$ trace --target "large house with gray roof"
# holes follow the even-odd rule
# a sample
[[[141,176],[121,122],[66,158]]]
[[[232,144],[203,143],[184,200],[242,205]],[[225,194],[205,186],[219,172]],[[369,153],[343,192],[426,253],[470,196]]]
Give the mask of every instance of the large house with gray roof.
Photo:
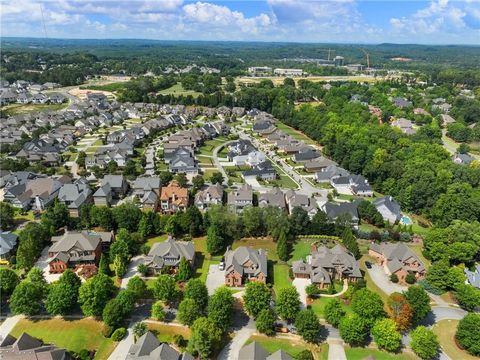
[[[477,264],[474,270],[475,271],[472,271],[467,268],[464,269],[465,276],[467,277],[466,283],[468,283],[473,286],[479,289],[480,289],[480,264]]]
[[[195,198],[194,202],[195,206],[201,210],[205,210],[208,206],[213,205],[220,205],[223,203],[223,199],[224,191],[223,186],[219,184],[214,184],[216,185],[211,185],[204,189],[199,191],[195,194]]]
[[[147,267],[150,273],[155,274],[162,272],[162,270],[167,269],[173,272],[175,272],[182,258],[185,258],[193,268],[195,264],[195,249],[193,243],[189,241],[177,241],[170,236],[166,241],[155,243],[145,258],[144,263]]]
[[[238,356],[238,360],[293,360],[293,358],[283,350],[279,350],[271,354],[270,354],[257,342],[254,341],[244,346],[240,350]]]
[[[380,243],[382,244],[371,243],[369,250],[369,255],[376,259],[379,265],[383,267],[384,271],[388,275],[396,274],[400,283],[405,283],[405,277],[410,273],[415,275],[416,279],[420,279],[424,277],[426,273],[426,269],[423,263],[419,257],[403,243]]]
[[[258,197],[258,205],[261,209],[262,208],[270,206],[277,207],[283,210],[287,209],[286,208],[285,195],[280,188],[276,187],[274,187],[274,188],[265,193],[260,194]]]
[[[159,203],[160,189],[161,185],[160,178],[156,176],[144,176],[136,178],[136,179],[132,187],[133,189],[133,196],[138,200],[140,204],[143,209],[150,209],[154,211],[157,209]]]
[[[95,205],[100,206],[106,206],[110,205],[113,199],[119,199],[123,198],[126,194],[128,190],[128,183],[123,175],[105,175],[103,179],[99,188],[93,195]]]
[[[225,283],[227,286],[238,287],[242,286],[248,281],[258,281],[266,283],[267,277],[267,258],[265,250],[261,249],[254,249],[250,247],[241,246],[234,250],[229,248],[226,252],[224,257],[225,259]]]
[[[148,331],[135,342],[136,343],[131,345],[126,356],[125,360],[194,360],[193,356],[185,352],[181,353],[167,343],[161,343],[151,331]]]
[[[60,189],[58,196],[58,201],[64,204],[68,208],[69,212],[72,217],[79,217],[79,210],[82,205],[92,203],[92,195],[93,193],[89,186],[87,181],[83,178],[80,178],[72,184],[64,184]]]
[[[399,221],[400,221],[401,217],[401,209],[399,204],[395,200],[392,196],[385,196],[375,200],[372,204],[376,207],[377,211],[381,214],[384,219],[392,224],[394,224]]]
[[[64,349],[61,349],[49,344],[45,344],[40,340],[31,336],[28,333],[24,332],[17,338],[11,335],[8,335],[0,341],[0,359],[5,360],[70,360],[74,358]]]
[[[234,189],[228,193],[227,200],[228,206],[235,210],[237,212],[241,212],[245,207],[249,206],[253,206],[253,190],[250,184],[243,184],[240,188]]]
[[[0,259],[9,259],[12,254],[13,256],[14,252],[15,247],[16,249],[18,239],[18,235],[9,231],[4,231],[0,232]]]
[[[346,280],[350,282],[355,282],[362,277],[358,262],[352,254],[343,247],[338,245],[330,249],[325,246],[316,247],[314,244],[311,254],[307,256],[306,261],[302,260],[293,262],[292,267],[293,274],[297,278],[308,278],[314,284],[321,288],[326,288],[335,280],[341,281]]]
[[[321,209],[326,213],[330,221],[334,222],[338,218],[343,216],[345,217],[349,217],[352,226],[357,227],[360,219],[358,212],[358,206],[356,202],[332,202],[328,201],[322,205]]]

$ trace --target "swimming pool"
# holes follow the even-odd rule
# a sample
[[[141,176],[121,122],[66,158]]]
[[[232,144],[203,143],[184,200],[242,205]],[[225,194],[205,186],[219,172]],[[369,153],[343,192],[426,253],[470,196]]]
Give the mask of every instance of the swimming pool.
[[[403,215],[400,220],[400,223],[404,225],[411,225],[413,223],[409,216],[405,215]]]

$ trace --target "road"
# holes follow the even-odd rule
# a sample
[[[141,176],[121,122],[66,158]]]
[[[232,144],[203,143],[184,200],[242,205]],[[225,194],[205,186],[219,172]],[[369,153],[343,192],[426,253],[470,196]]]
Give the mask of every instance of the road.
[[[221,172],[226,182],[228,180],[228,176],[222,165],[221,165],[219,160],[218,157],[218,153],[220,150],[222,148],[229,145],[231,143],[235,142],[235,140],[231,140],[233,141],[228,141],[218,146],[213,150],[212,155],[215,167]]]

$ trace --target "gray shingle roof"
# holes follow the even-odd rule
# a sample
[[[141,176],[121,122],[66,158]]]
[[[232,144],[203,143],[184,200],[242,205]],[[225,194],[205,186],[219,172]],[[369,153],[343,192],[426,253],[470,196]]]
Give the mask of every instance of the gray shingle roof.
[[[225,273],[227,274],[233,271],[235,271],[241,275],[248,274],[255,275],[255,276],[261,273],[267,275],[267,259],[265,251],[261,249],[256,250],[249,247],[242,246],[234,250],[228,250],[225,254]],[[243,266],[247,261],[251,261],[255,265],[253,269],[247,268]]]
[[[260,344],[255,341],[241,348],[238,355],[238,360],[266,360],[268,353]]]

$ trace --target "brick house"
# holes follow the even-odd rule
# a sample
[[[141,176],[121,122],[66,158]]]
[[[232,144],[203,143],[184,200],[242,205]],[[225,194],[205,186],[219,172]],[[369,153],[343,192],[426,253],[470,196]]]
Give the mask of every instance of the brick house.
[[[161,273],[164,268],[170,269],[174,273],[176,271],[181,259],[185,258],[193,269],[195,265],[195,249],[193,243],[190,241],[176,241],[170,236],[166,241],[155,243],[145,258],[144,264],[147,266],[149,273],[156,274]]]
[[[161,188],[160,199],[160,208],[162,212],[167,213],[173,213],[179,210],[183,211],[187,208],[188,204],[188,189],[180,187],[176,181],[172,181],[166,186]]]
[[[238,287],[242,286],[249,281],[258,281],[266,283],[267,275],[267,259],[265,250],[261,249],[256,250],[249,247],[242,246],[234,250],[228,249],[225,255],[225,284],[228,286]]]

